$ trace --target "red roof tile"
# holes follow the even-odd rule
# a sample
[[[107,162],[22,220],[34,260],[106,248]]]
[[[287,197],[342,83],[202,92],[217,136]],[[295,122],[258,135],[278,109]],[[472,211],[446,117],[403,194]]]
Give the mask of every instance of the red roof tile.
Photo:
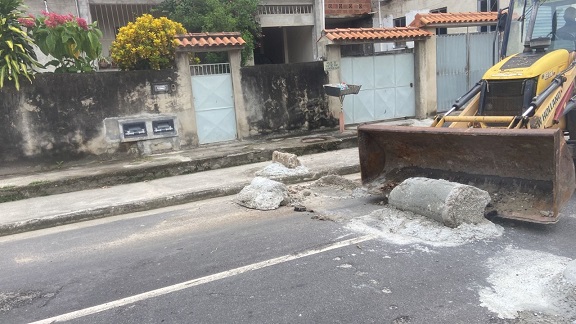
[[[385,41],[408,40],[418,38],[423,38],[432,36],[433,34],[427,31],[418,28],[404,27],[398,27],[394,28],[361,28],[339,29],[329,29],[323,31],[325,37],[331,41]]]
[[[497,12],[464,12],[462,13],[439,13],[417,14],[414,20],[410,25],[410,27],[420,27],[444,25],[448,26],[453,25],[474,25],[472,24],[481,25],[494,24],[498,21]]]
[[[220,32],[218,33],[191,33],[175,36],[178,48],[182,49],[189,48],[216,48],[239,47],[243,46],[245,42],[238,32]]]

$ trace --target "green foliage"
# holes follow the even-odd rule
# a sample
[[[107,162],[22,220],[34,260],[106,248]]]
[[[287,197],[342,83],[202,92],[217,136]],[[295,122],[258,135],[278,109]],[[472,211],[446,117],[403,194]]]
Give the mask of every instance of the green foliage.
[[[0,0],[0,89],[4,86],[5,79],[6,80],[14,83],[15,87],[19,90],[20,86],[20,78],[24,77],[30,81],[33,76],[33,67],[38,66],[37,59],[32,46],[33,40],[23,31],[18,19],[22,17],[23,13],[19,8],[22,4],[22,0]]]
[[[241,32],[242,38],[247,42],[242,53],[242,63],[244,64],[248,58],[252,57],[256,41],[261,37],[261,29],[259,24],[256,19],[259,0],[166,0],[160,4],[158,10],[168,15],[170,19],[182,23],[189,32]],[[206,56],[217,60],[219,55]]]
[[[102,33],[97,27],[97,23],[88,24],[84,19],[76,17],[72,15],[61,15],[54,13],[43,12],[42,16],[30,21],[24,23],[29,29],[30,36],[35,39],[36,43],[42,52],[46,55],[52,56],[54,59],[46,64],[45,67],[51,66],[55,67],[55,72],[60,73],[93,72],[96,66],[92,63],[101,56],[102,46],[100,40],[102,37]]]
[[[176,41],[174,37],[178,34],[184,34],[186,31],[182,25],[171,20],[165,17],[155,18],[148,14],[144,14],[135,21],[121,28],[115,40],[112,44],[110,52],[113,60],[122,70],[161,69],[171,68],[174,64]]]

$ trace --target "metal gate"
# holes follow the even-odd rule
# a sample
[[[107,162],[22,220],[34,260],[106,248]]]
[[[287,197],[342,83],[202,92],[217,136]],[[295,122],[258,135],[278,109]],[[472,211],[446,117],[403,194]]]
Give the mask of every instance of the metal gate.
[[[497,50],[493,48],[494,40],[494,33],[485,33],[453,34],[437,35],[437,108],[438,112],[444,112],[450,109],[456,100],[468,91],[475,84],[481,79],[483,75],[494,63],[494,57],[497,56]]]
[[[344,115],[346,124],[354,124],[364,122],[384,120],[405,117],[415,117],[414,67],[414,53],[399,53],[393,54],[363,57],[345,57],[341,59],[341,69],[342,81],[351,84],[362,85],[359,94],[347,96],[344,100]]]
[[[236,121],[232,83],[229,64],[226,63],[222,64],[213,64],[191,65],[192,83],[192,89],[199,143],[202,144],[234,140],[237,138]]]

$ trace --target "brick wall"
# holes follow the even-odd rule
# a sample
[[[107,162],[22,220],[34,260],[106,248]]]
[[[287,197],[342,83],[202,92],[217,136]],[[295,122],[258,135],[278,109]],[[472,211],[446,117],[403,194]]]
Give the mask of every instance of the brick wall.
[[[366,14],[371,12],[371,0],[325,0],[325,12],[326,16],[349,16]]]

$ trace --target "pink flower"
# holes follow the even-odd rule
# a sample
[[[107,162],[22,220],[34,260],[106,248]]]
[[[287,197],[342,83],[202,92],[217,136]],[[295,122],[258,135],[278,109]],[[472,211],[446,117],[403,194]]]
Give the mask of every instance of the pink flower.
[[[42,13],[46,18],[44,22],[47,27],[53,28],[67,23],[68,22],[72,22],[76,20],[76,17],[71,14],[65,15],[60,15],[56,13],[51,13],[44,11],[42,11]]]
[[[22,25],[28,28],[31,28],[35,26],[35,21],[33,18],[29,17],[24,17],[26,18],[18,18],[18,22]]]
[[[78,25],[79,26],[85,30],[88,30],[88,26],[86,20],[82,18],[76,18],[76,21]]]

